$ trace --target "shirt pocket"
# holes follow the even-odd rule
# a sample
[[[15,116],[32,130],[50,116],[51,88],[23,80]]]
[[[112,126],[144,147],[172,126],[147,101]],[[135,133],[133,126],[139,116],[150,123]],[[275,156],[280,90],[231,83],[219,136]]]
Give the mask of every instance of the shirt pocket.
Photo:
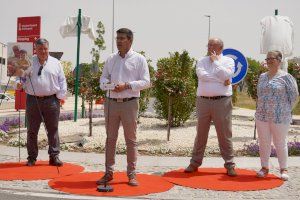
[[[136,63],[135,63],[131,61],[126,61],[125,65],[124,72],[126,75],[126,76],[131,77],[136,74],[137,70],[136,71],[137,66],[136,68]]]

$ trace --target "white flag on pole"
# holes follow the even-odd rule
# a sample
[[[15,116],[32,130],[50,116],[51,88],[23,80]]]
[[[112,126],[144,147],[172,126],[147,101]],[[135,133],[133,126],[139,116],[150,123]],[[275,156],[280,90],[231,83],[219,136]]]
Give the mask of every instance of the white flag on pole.
[[[68,37],[72,37],[77,36],[77,27],[78,29],[77,22],[77,18],[79,17],[71,16],[69,17],[67,17],[65,21],[61,26],[59,30],[63,38]],[[97,39],[96,38],[96,36],[94,30],[93,24],[90,17],[88,16],[82,16],[81,19],[82,26],[81,27],[81,33],[86,34],[88,34],[88,37],[93,40]]]

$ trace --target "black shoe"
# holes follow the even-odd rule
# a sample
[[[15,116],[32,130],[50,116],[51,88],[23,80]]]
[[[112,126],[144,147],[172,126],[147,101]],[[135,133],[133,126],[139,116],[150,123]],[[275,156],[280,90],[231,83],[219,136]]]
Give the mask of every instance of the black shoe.
[[[197,167],[194,165],[190,164],[187,168],[185,168],[184,172],[186,173],[190,173],[197,172],[198,171],[198,167]]]
[[[60,160],[58,156],[54,156],[56,157],[50,157],[49,160],[49,165],[56,166],[60,166],[58,167],[63,166],[63,162]]]
[[[100,179],[96,181],[97,186],[98,185],[102,185],[106,184],[112,180],[113,180],[113,173],[110,173],[108,172],[104,174],[104,176]]]
[[[36,160],[29,159],[26,164],[26,166],[34,166],[36,161]]]

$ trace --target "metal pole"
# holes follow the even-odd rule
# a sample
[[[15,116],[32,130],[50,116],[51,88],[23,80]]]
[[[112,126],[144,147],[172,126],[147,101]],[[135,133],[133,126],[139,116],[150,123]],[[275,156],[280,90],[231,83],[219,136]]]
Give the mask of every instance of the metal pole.
[[[173,97],[169,96],[168,101],[168,124],[167,137],[167,141],[170,141],[170,132],[172,121],[172,98]]]
[[[113,0],[113,5],[112,20],[112,54],[114,51],[114,41],[115,39],[114,36],[115,38],[114,33],[114,16],[115,4],[115,0]]]
[[[205,15],[203,16],[208,17],[209,21],[208,22],[208,41],[210,38],[210,31],[211,27],[210,29],[211,23],[211,15]]]
[[[77,54],[76,67],[76,71],[75,88],[75,100],[74,117],[74,122],[78,121],[77,120],[77,113],[78,101],[78,97],[79,79],[79,65],[80,47],[80,43],[81,25],[81,9],[79,9],[78,13],[77,30]]]

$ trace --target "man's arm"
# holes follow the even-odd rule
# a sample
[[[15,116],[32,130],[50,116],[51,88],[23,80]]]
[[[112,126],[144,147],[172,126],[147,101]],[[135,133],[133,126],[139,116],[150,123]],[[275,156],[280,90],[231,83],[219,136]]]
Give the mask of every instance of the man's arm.
[[[102,74],[99,81],[100,83],[100,87],[102,90],[106,90],[105,86],[104,86],[105,84],[110,82],[110,78],[112,77],[109,77],[109,68],[108,70],[109,64],[109,59],[107,59],[104,65],[104,67],[102,73]]]
[[[231,79],[234,73],[234,64],[235,66],[233,59],[229,59],[223,62],[220,62],[220,60],[215,60],[213,63],[216,69],[216,75],[220,80],[225,82],[226,81]]]
[[[205,67],[204,59],[202,59],[198,61],[196,65],[196,72],[198,79],[205,82],[216,81],[215,77],[210,73],[206,70],[205,71],[204,65]]]
[[[56,95],[58,99],[62,99],[65,100],[66,98],[67,91],[67,87],[66,78],[62,67],[60,61],[59,64],[58,64],[60,68],[60,69],[58,77],[58,82],[60,89]]]

